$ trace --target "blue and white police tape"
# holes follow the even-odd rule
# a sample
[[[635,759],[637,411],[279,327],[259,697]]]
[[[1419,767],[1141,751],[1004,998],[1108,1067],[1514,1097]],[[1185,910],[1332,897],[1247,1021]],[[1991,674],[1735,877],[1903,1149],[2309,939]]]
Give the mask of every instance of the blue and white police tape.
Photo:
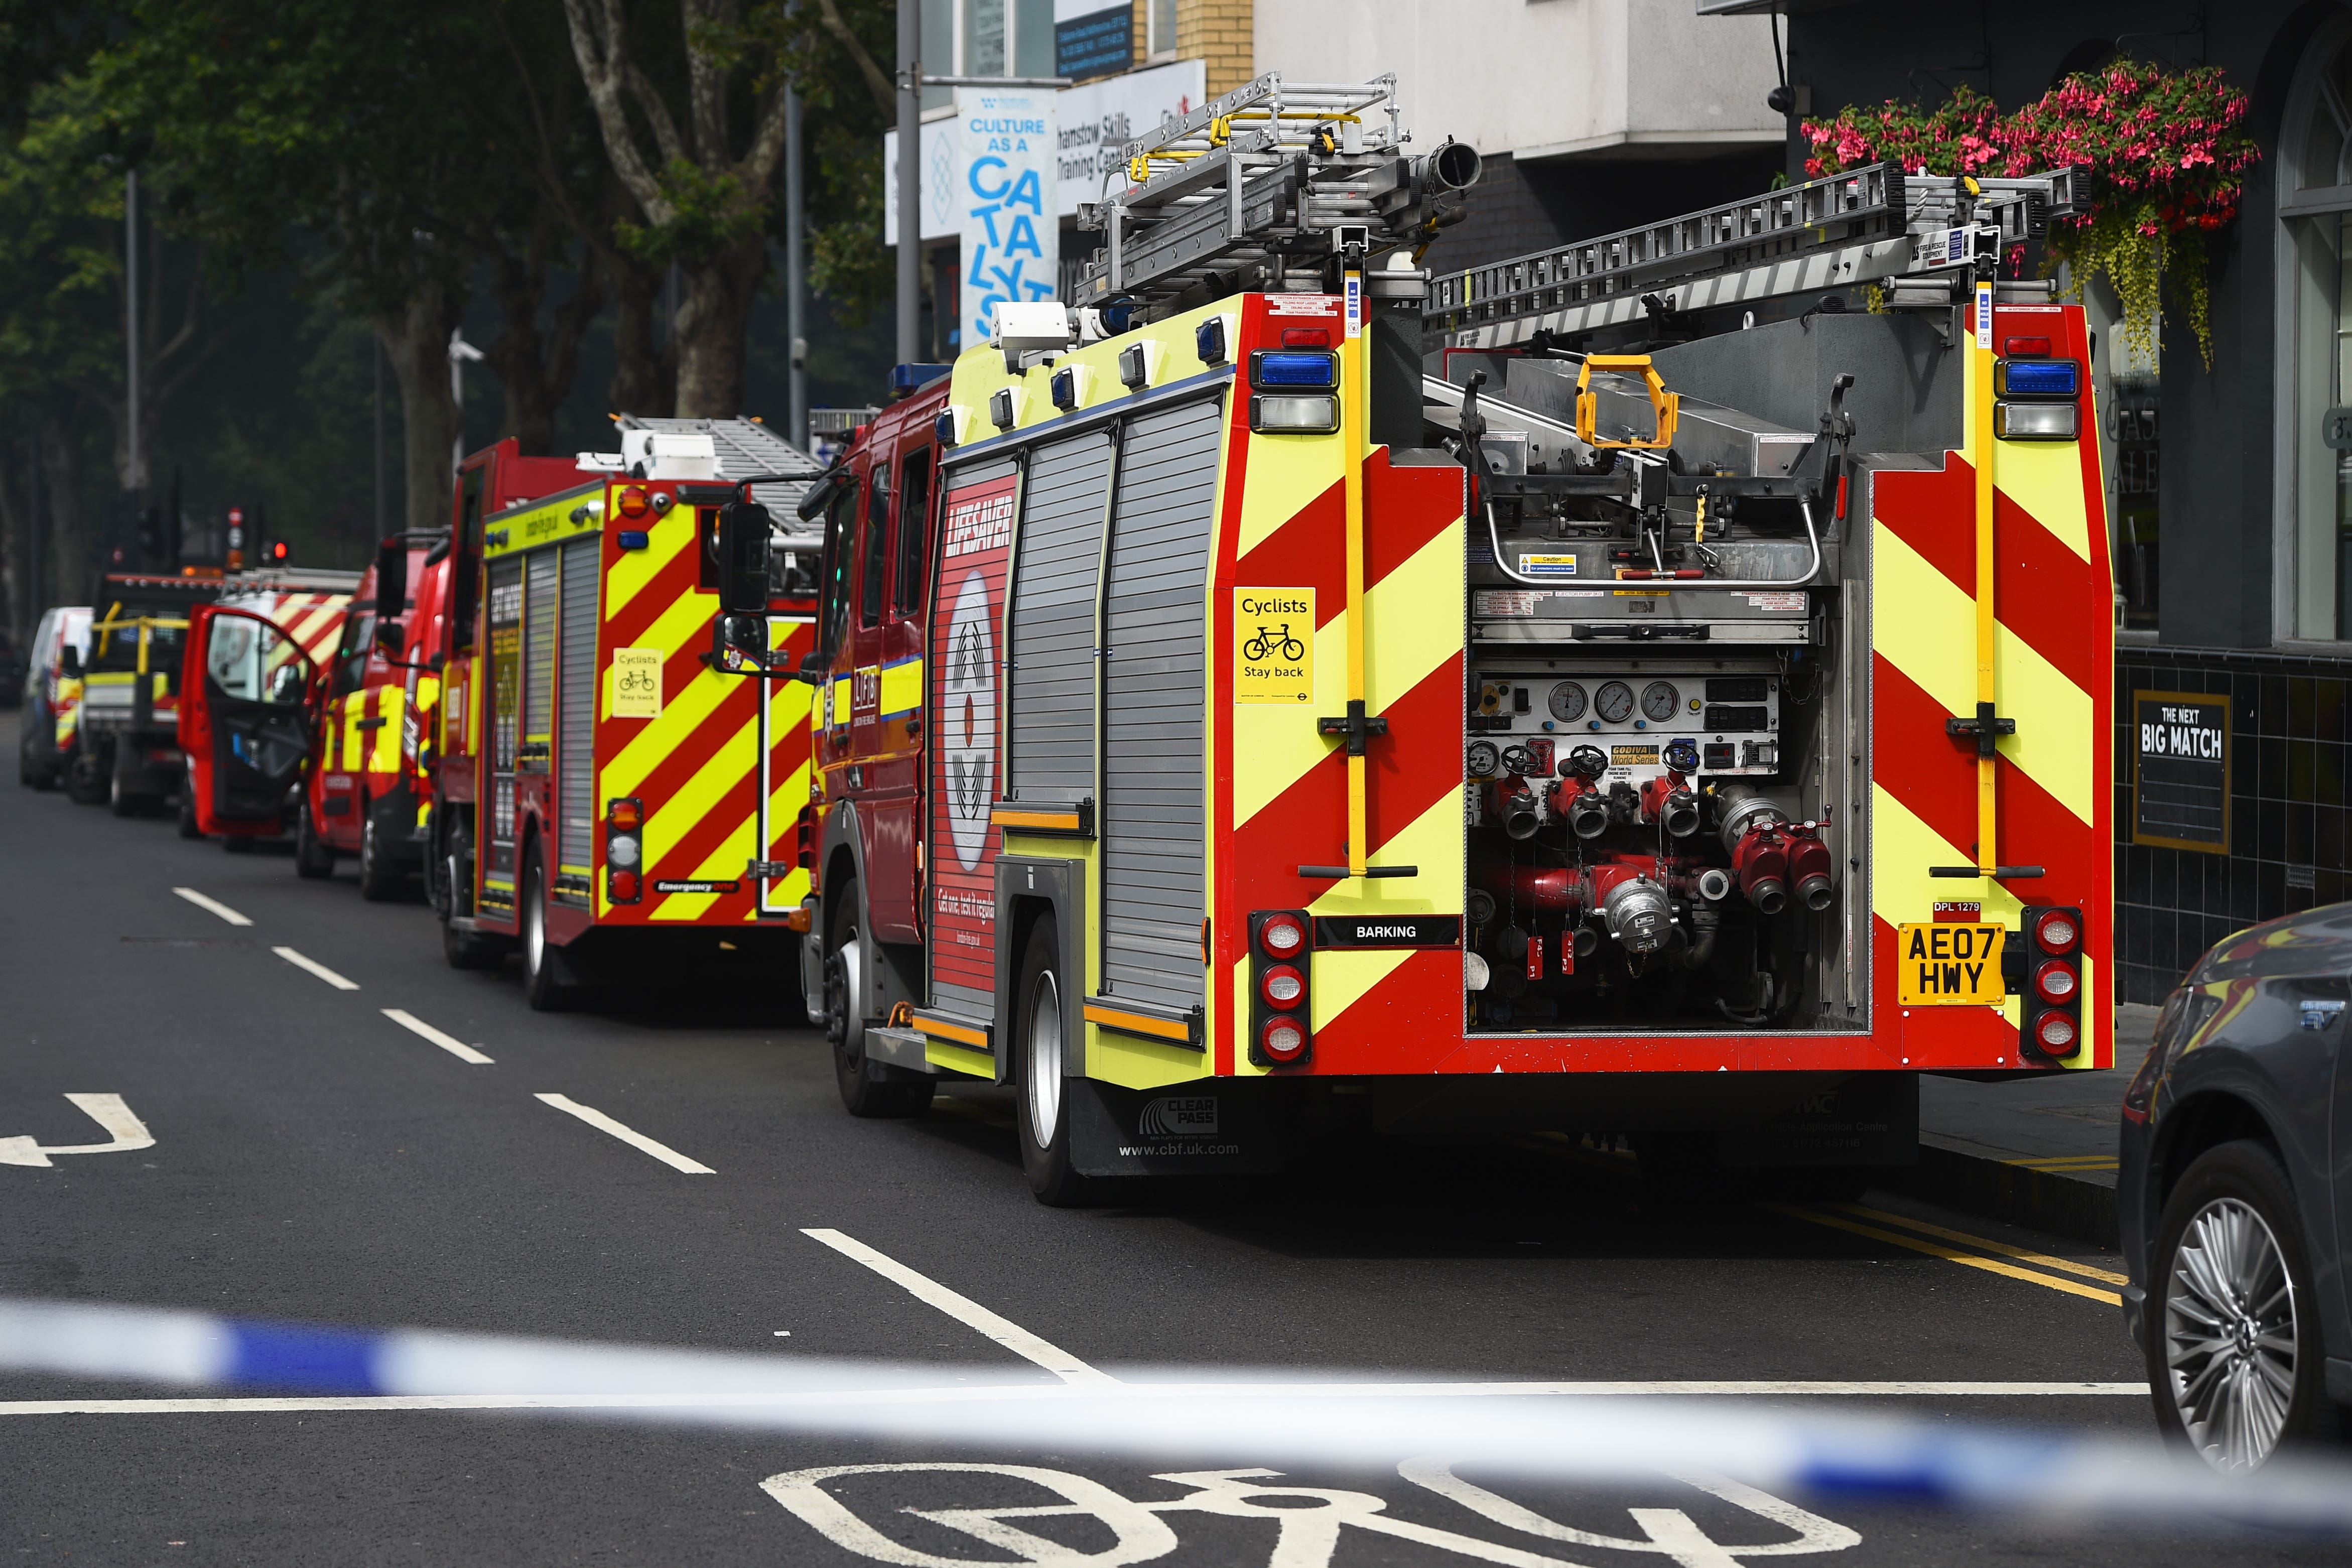
[[[2147,1437],[2132,1441],[1687,1397],[1592,1397],[1506,1383],[1326,1382],[1156,1374],[1123,1382],[1012,1381],[1004,1368],[920,1366],[395,1330],[351,1330],[149,1309],[0,1300],[0,1371],[255,1392],[258,1396],[205,1400],[23,1399],[0,1401],[0,1414],[19,1415],[130,1410],[430,1409],[532,1412],[902,1442],[916,1439],[1105,1455],[1190,1456],[1331,1466],[1383,1466],[1422,1454],[1561,1481],[1610,1481],[1707,1471],[1761,1488],[2162,1528],[2225,1523],[2352,1536],[2352,1468],[2290,1454],[2231,1477]]]

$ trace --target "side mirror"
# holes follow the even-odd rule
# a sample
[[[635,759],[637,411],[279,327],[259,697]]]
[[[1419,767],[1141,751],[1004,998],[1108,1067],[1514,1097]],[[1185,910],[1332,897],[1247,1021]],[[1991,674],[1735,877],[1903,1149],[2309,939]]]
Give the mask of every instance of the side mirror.
[[[397,659],[404,650],[404,626],[400,617],[385,618],[380,614],[374,627],[374,641],[378,649],[390,658]]]
[[[802,682],[821,687],[826,682],[831,666],[831,658],[827,653],[820,650],[804,654],[794,672],[794,679]]]
[[[747,669],[762,670],[766,668],[768,642],[766,616],[763,604],[759,614],[722,614],[713,620],[712,665],[728,672],[740,672]]]
[[[767,607],[772,520],[766,509],[754,502],[738,500],[721,507],[719,519],[719,595],[722,615],[761,616]],[[761,647],[765,647],[764,620],[761,621]]]
[[[78,647],[68,645],[61,650],[60,662],[61,674],[68,679],[80,679],[83,673],[80,653]]]
[[[404,615],[408,594],[407,573],[407,549],[404,540],[389,539],[380,544],[376,571],[377,594],[376,615],[379,626],[387,622],[398,622]]]

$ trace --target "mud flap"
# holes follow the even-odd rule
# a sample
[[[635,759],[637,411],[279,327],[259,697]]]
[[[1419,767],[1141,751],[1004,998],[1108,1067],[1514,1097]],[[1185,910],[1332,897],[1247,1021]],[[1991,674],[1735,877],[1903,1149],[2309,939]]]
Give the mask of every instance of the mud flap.
[[[1229,1175],[1270,1173],[1281,1169],[1284,1153],[1284,1105],[1273,1084],[1212,1079],[1148,1090],[1134,1090],[1080,1077],[1065,1080],[1069,1102],[1071,1159],[1077,1173],[1087,1176]]]
[[[1907,1165],[1916,1163],[1918,1143],[1918,1080],[1916,1073],[1879,1071],[1858,1074],[1834,1088],[1815,1093],[1774,1120],[1725,1135],[1719,1155],[1725,1165],[1790,1167],[1846,1165]]]

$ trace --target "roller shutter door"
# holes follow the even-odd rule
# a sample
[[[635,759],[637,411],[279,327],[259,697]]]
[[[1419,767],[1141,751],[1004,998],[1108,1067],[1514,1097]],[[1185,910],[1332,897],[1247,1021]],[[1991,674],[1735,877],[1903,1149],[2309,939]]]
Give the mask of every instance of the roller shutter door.
[[[1200,1005],[1205,996],[1200,927],[1204,917],[1206,598],[1223,416],[1222,398],[1146,414],[1127,424],[1120,447],[1105,601],[1103,795],[1099,811],[1103,890],[1102,966],[1109,993],[1122,999],[1182,1010]]]
[[[1108,431],[1094,431],[1038,447],[1032,457],[1017,536],[1013,573],[1007,768],[1010,797],[1026,801],[1077,801],[1094,794],[1095,622],[1100,539],[1109,477],[1111,445]]]

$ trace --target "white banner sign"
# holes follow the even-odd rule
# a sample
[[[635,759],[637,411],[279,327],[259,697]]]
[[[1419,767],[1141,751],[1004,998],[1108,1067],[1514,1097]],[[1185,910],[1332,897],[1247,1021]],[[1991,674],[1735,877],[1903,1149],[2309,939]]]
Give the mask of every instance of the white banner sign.
[[[1059,227],[1055,194],[1055,93],[1039,90],[958,88],[957,98],[958,158],[954,198],[960,246],[960,343],[984,342],[991,333],[992,307],[998,302],[1052,300],[1056,297]]]
[[[1057,178],[1047,192],[1048,210],[1060,217],[1074,217],[1080,202],[1092,202],[1124,184],[1116,173],[1120,144],[1171,114],[1183,116],[1205,100],[1205,63],[1191,59],[1101,79],[1048,96],[1058,129],[1053,132]],[[927,241],[958,237],[961,232],[959,174],[968,168],[956,148],[967,116],[959,113],[926,121],[920,136],[920,235]],[[897,136],[894,130],[885,134],[884,244],[897,245]]]

